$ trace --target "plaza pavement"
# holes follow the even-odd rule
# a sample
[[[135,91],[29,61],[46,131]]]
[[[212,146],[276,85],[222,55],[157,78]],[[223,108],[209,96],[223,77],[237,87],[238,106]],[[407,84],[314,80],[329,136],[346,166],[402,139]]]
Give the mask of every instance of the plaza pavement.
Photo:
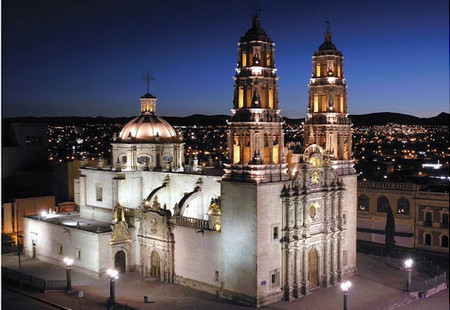
[[[386,258],[368,255],[358,254],[358,274],[348,279],[352,282],[349,310],[392,310],[396,309],[427,310],[449,310],[449,295],[447,290],[426,299],[413,298],[403,291],[406,285],[406,273],[400,269],[399,261],[391,259],[388,265]],[[171,283],[162,283],[150,278],[143,278],[136,271],[121,276],[116,283],[116,301],[123,306],[117,308],[124,309],[126,304],[129,310],[136,309],[144,310],[151,309],[191,309],[195,310],[212,309],[224,310],[231,309],[254,309],[254,308],[236,304],[232,302],[220,299],[216,296],[205,293]],[[106,299],[109,295],[109,278],[95,279],[77,272],[75,268],[72,272],[72,284],[74,292],[69,294],[65,292],[51,293],[41,293],[29,290],[23,292],[30,296],[69,308],[73,310],[89,310],[106,309]],[[281,301],[260,309],[299,310],[331,310],[342,309],[343,297],[338,285],[328,288],[316,288],[313,293],[290,302]],[[66,272],[64,267],[51,265],[29,257],[22,257],[22,272],[38,277],[51,280],[58,280],[65,279]],[[2,266],[18,270],[18,259],[16,254],[2,255]],[[418,271],[414,269],[412,281],[424,279]],[[143,304],[143,296],[148,296],[149,303]],[[79,291],[83,291],[83,297],[79,297]]]

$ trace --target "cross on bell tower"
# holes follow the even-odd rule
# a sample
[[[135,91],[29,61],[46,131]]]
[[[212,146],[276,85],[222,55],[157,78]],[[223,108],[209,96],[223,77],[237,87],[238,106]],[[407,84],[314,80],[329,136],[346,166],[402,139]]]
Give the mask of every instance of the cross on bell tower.
[[[147,94],[149,94],[149,88],[150,82],[154,80],[154,78],[150,76],[149,72],[147,72],[147,75],[142,79],[146,81],[147,90]]]
[[[150,94],[149,90],[150,82],[154,80],[150,75],[148,71],[147,74],[143,79],[146,83],[147,89],[147,93],[140,98],[141,106],[141,114],[155,114],[156,112],[156,102],[157,98],[151,94]]]

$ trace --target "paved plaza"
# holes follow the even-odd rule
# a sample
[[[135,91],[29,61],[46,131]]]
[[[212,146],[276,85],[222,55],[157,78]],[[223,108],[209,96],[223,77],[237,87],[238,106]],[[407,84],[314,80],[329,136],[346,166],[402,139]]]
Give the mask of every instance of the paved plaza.
[[[401,269],[398,261],[391,259],[388,265],[386,258],[374,256],[358,254],[358,274],[349,279],[352,283],[350,295],[350,310],[382,310],[405,309],[417,310],[422,309],[449,310],[449,295],[447,290],[426,299],[415,298],[404,292],[406,284],[406,273]],[[121,276],[116,283],[116,301],[123,306],[118,309],[124,309],[125,305],[130,309],[175,309],[220,309],[254,309],[254,308],[236,304],[219,298],[212,295],[174,284],[161,283],[152,278],[143,278],[136,271]],[[77,272],[75,267],[72,273],[72,284],[75,292],[69,294],[62,292],[45,294],[34,291],[25,291],[29,296],[40,299],[75,310],[106,309],[106,300],[109,295],[109,281],[106,277],[101,279],[95,279]],[[328,288],[317,288],[310,295],[302,297],[291,302],[281,301],[260,309],[313,310],[328,310],[342,309],[343,299],[339,286],[335,286]],[[49,280],[58,280],[65,279],[66,273],[64,266],[55,266],[27,257],[22,257],[22,271],[27,274]],[[2,266],[18,270],[18,259],[16,254],[2,255]],[[416,269],[413,274],[413,281],[424,279]],[[3,297],[9,295],[4,283],[2,293]],[[149,303],[143,303],[144,296],[148,297]],[[79,297],[79,291],[83,291],[83,297]]]

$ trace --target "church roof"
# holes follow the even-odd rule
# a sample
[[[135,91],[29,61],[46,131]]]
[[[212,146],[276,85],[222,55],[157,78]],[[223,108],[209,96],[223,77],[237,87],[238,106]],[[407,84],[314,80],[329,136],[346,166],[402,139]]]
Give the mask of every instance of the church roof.
[[[157,98],[155,96],[149,93],[144,94],[146,95],[141,96],[141,98]]]
[[[241,37],[241,42],[254,41],[261,41],[272,42],[271,38],[267,36],[266,32],[261,28],[260,23],[260,18],[258,14],[253,15],[253,21],[252,28],[251,28],[246,32],[245,36]]]
[[[134,118],[125,125],[119,135],[119,142],[130,143],[179,143],[180,139],[175,130],[169,123],[162,118],[157,116],[156,114],[142,114],[139,116]]]
[[[332,34],[328,30],[325,34],[325,41],[320,45],[318,51],[314,52],[314,56],[323,55],[337,55],[342,56],[342,54],[336,47],[332,42],[331,40]]]

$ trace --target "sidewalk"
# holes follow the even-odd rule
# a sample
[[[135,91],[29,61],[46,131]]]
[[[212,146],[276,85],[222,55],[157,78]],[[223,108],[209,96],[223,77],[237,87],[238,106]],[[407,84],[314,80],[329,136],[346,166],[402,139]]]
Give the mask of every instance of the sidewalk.
[[[144,278],[134,272],[122,275],[116,283],[116,301],[133,309],[196,309],[200,310],[205,309],[255,309],[250,307],[235,304],[212,295],[174,284],[161,283],[151,278]],[[350,295],[350,310],[377,310],[386,308],[388,304],[400,303],[408,298],[408,294],[403,293],[406,283],[406,273],[398,268],[398,261],[391,259],[391,263],[387,266],[385,258],[373,256],[358,254],[358,274],[349,279],[352,283]],[[109,295],[109,280],[105,278],[98,280],[78,273],[75,268],[72,272],[72,286],[76,292],[69,294],[64,292],[45,294],[33,291],[27,291],[31,295],[75,310],[82,309],[87,310],[106,309],[106,300]],[[326,289],[320,288],[313,291],[310,295],[302,297],[292,302],[279,301],[261,309],[311,310],[342,309],[343,296],[338,285],[337,285]],[[46,279],[65,279],[65,269],[27,257],[22,257],[22,272]],[[448,309],[448,290],[433,298],[417,301],[402,309]],[[18,270],[17,255],[2,255],[2,266]],[[422,276],[414,271],[412,280],[421,280]],[[144,304],[142,299],[146,296],[151,303]],[[417,303],[421,303],[420,307],[410,308]],[[83,291],[83,297],[79,297],[79,291]],[[440,303],[446,307],[439,308]]]

